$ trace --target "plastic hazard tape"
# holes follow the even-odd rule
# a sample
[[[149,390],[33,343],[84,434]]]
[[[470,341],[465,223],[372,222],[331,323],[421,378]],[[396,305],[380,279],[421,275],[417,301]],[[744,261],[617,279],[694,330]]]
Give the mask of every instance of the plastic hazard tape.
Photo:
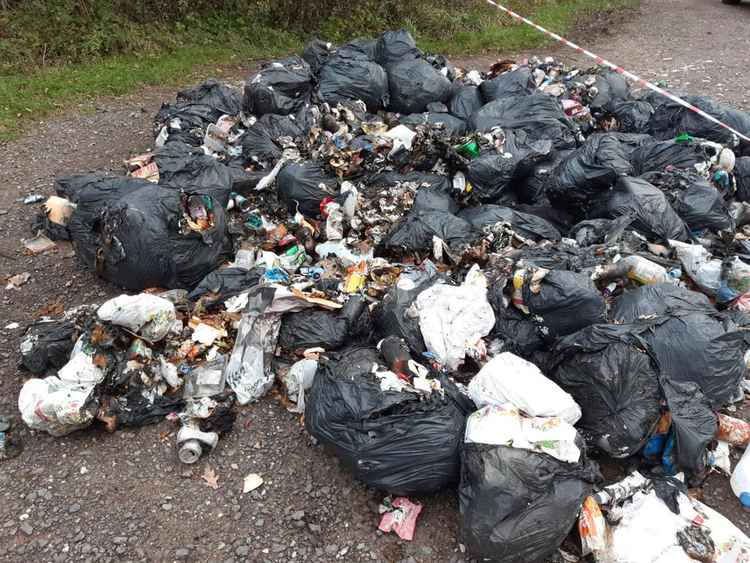
[[[750,138],[697,107],[662,88],[634,74],[594,53],[587,50],[559,35],[545,28],[492,0],[484,0],[489,4],[508,14],[515,20],[520,21],[534,28],[540,32],[592,59],[598,64],[606,66],[642,87],[647,88],[679,104],[693,112],[731,132],[744,141],[750,142]]]

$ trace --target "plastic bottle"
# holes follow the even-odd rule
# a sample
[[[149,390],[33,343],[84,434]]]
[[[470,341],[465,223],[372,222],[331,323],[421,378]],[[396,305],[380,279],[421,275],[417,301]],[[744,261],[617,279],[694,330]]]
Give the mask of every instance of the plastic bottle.
[[[750,511],[750,447],[745,452],[735,468],[730,479],[730,485],[734,493],[738,498],[744,509]]]

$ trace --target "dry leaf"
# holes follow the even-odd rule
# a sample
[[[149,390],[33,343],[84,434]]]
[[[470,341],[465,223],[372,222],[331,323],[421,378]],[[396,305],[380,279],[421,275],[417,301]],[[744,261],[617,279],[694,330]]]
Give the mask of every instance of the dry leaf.
[[[206,483],[209,487],[215,490],[219,488],[218,480],[218,476],[211,466],[207,465],[201,477]]]

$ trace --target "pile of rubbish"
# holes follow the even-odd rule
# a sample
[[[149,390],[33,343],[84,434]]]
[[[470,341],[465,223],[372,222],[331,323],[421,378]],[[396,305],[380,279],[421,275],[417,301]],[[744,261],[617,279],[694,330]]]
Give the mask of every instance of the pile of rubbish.
[[[670,560],[747,561],[750,539],[688,492],[712,471],[731,472],[729,450],[748,446],[750,425],[726,414],[744,399],[750,355],[750,160],[750,149],[725,129],[652,92],[637,92],[615,71],[572,68],[550,58],[498,62],[484,72],[456,68],[444,56],[424,54],[405,30],[336,47],[315,39],[298,55],[266,64],[239,89],[211,80],[180,93],[154,117],[154,150],[127,160],[123,174],[95,173],[59,178],[35,225],[40,237],[71,240],[81,265],[130,292],[100,304],[86,305],[28,326],[21,345],[21,364],[31,375],[18,396],[22,418],[29,427],[59,436],[100,423],[111,429],[175,420],[180,461],[193,464],[232,429],[237,406],[260,400],[276,384],[289,411],[303,413],[305,429],[366,485],[388,493],[381,528],[411,537],[421,506],[402,497],[458,487],[461,540],[473,556],[500,561],[542,561],[560,548],[601,561],[651,561],[669,552]],[[750,115],[699,95],[687,100],[749,135]],[[750,508],[750,457],[746,454],[731,481],[740,501]],[[620,467],[623,482],[604,481],[598,465]]]

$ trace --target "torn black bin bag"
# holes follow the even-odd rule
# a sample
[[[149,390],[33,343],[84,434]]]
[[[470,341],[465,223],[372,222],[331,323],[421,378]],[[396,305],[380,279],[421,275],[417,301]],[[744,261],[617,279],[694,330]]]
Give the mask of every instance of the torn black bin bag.
[[[623,294],[615,302],[612,313],[612,321],[620,323],[649,322],[652,328],[642,336],[657,360],[663,377],[674,382],[696,382],[715,409],[728,404],[737,393],[746,371],[743,356],[745,348],[741,331],[727,331],[719,314],[704,294],[669,284],[655,284],[641,287]]]
[[[330,361],[321,361],[306,403],[305,428],[326,448],[331,450],[352,473],[355,478],[370,487],[397,495],[411,495],[428,494],[454,485],[458,482],[460,469],[459,448],[463,438],[466,415],[474,406],[448,379],[440,379],[445,393],[434,392],[427,398],[414,393],[381,390],[379,381],[372,373],[373,366],[378,366],[380,370],[388,370],[379,352],[373,348],[353,348],[331,355]]]
[[[612,191],[601,194],[593,204],[589,217],[614,219],[626,215],[632,218],[631,228],[639,232],[652,242],[665,242],[669,239],[684,241],[688,240],[689,236],[687,228],[684,222],[670,205],[664,193],[644,179],[625,176],[620,176],[617,181]]]
[[[86,265],[104,278],[124,288],[136,290],[153,287],[193,289],[206,274],[216,268],[228,251],[224,208],[208,195],[183,193],[176,190],[155,186],[147,182],[147,186],[124,195],[104,209],[93,233],[87,233],[95,244],[85,249]]]
[[[331,55],[334,49],[333,45],[331,43],[323,41],[317,38],[314,38],[307,43],[304,48],[301,57],[309,64],[312,75],[317,75],[319,71]]]
[[[651,139],[647,136],[616,133],[601,133],[591,135],[581,146],[563,158],[553,172],[545,193],[556,206],[568,209],[580,216],[584,212],[593,197],[613,186],[619,176],[633,173],[630,155],[637,147]]]
[[[632,100],[620,101],[611,106],[610,110],[612,115],[616,118],[618,125],[618,130],[625,133],[648,134],[650,127],[650,122],[655,109],[647,101]]]
[[[204,153],[202,149],[180,142],[170,142],[154,152],[153,159],[159,170],[159,185],[169,188],[180,190],[198,191],[212,196],[223,206],[227,205],[232,187],[232,172],[226,165],[215,158]]]
[[[650,131],[653,136],[660,140],[672,139],[682,134],[686,133],[692,136],[732,146],[733,133],[721,126],[703,117],[673,100],[667,100],[657,106],[651,119]],[[685,96],[685,100],[722,122],[726,122],[728,118],[722,106],[710,98],[703,96]]]
[[[281,60],[268,63],[253,77],[247,80],[244,90],[243,107],[245,112],[259,116],[269,113],[287,115],[296,112],[309,98],[312,91],[312,74],[308,62],[297,56],[292,56]]]
[[[62,197],[66,197],[77,205],[68,222],[68,230],[77,259],[86,266],[93,269],[100,240],[100,233],[103,227],[101,219],[103,210],[109,205],[134,192],[144,189],[157,189],[153,184],[145,180],[123,176],[105,176],[101,174],[91,174],[56,179],[56,192]]]
[[[177,98],[178,102],[185,102],[205,105],[213,108],[221,113],[234,116],[239,114],[242,108],[242,93],[238,90],[220,82],[214,79],[209,79],[204,82],[191,88],[185,89],[177,93]]]
[[[449,80],[434,68],[425,60],[420,58],[393,63],[387,67],[388,80],[390,95],[389,109],[398,113],[407,114],[420,113],[426,111],[427,105],[433,102],[447,102],[451,93],[451,84]]]
[[[475,112],[485,105],[478,87],[470,84],[456,86],[448,104],[450,113],[467,122]]]
[[[601,479],[595,464],[585,459],[576,464],[566,463],[546,454],[504,446],[467,443],[461,447],[461,480],[458,491],[459,501],[459,532],[461,540],[472,557],[503,563],[536,562],[546,561],[554,554],[575,523],[583,500],[592,492],[592,484]]]
[[[158,135],[165,126],[168,134],[167,143],[180,141],[196,147],[203,144],[205,133],[205,129],[209,124],[214,123],[225,113],[209,105],[185,102],[179,102],[175,104],[163,104],[154,119],[154,137]]]
[[[383,251],[399,253],[403,252],[430,251],[433,246],[433,237],[438,237],[451,248],[456,247],[474,242],[481,235],[467,221],[444,211],[434,210],[412,211],[396,223],[381,243],[376,254],[381,255]]]
[[[690,229],[699,231],[705,229],[713,231],[728,230],[734,231],[734,221],[723,199],[721,192],[705,180],[701,179],[692,183],[688,188],[679,195],[673,205],[676,212],[685,222]]]
[[[505,307],[499,299],[495,300],[489,297],[495,289],[490,287],[488,297],[495,313],[495,324],[490,336],[499,338],[504,342],[502,350],[511,352],[529,361],[535,353],[545,348],[546,344],[538,324],[526,317],[513,306]]]
[[[553,351],[555,368],[550,373],[550,378],[571,395],[581,407],[583,417],[575,424],[589,446],[596,448],[615,458],[628,457],[638,452],[650,437],[660,417],[661,396],[658,365],[633,335],[629,325],[596,324],[585,328],[558,341]]]
[[[374,60],[379,64],[385,67],[391,64],[414,59],[421,57],[421,51],[417,48],[415,40],[407,30],[402,29],[395,31],[387,31],[381,34],[376,42],[374,56]]]
[[[372,322],[367,304],[361,296],[352,296],[340,311],[329,311],[317,309],[310,309],[283,314],[278,343],[280,347],[290,352],[302,351],[308,348],[317,347],[322,347],[327,350],[334,350],[342,347],[348,342],[359,341],[366,341],[372,333]]]
[[[241,138],[242,154],[248,163],[264,168],[271,168],[282,155],[283,151],[279,143],[280,137],[288,137],[295,139],[302,136],[303,132],[296,121],[289,116],[284,115],[266,114],[261,117],[251,126]]]
[[[526,170],[522,177],[518,177],[514,178],[511,184],[512,189],[521,203],[527,205],[546,203],[546,192],[547,188],[553,180],[556,168],[565,157],[572,151],[568,150],[558,151],[553,149],[546,157],[533,163],[531,167]],[[547,205],[550,210],[551,206]]]
[[[707,468],[708,455],[707,447],[715,438],[718,428],[718,420],[710,402],[706,397],[697,383],[689,381],[677,381],[664,376],[661,381],[662,388],[670,411],[675,437],[676,461],[679,466],[697,475],[703,474]]]
[[[505,145],[502,153],[488,152],[470,161],[465,172],[466,178],[473,186],[472,194],[481,202],[490,202],[495,203],[515,197],[512,187],[513,181],[523,177],[532,171],[535,164],[548,158],[552,151],[552,143],[548,140],[535,140],[524,130],[507,130]]]
[[[480,206],[465,208],[457,215],[470,223],[475,229],[480,230],[486,227],[491,226],[499,222],[509,223],[520,236],[537,241],[544,239],[558,241],[562,238],[560,232],[551,224],[541,217],[517,211],[508,207],[490,204]]]
[[[596,76],[594,86],[596,90],[596,94],[591,100],[589,105],[593,113],[610,110],[619,102],[626,101],[629,97],[630,91],[628,83],[622,75],[610,70],[606,70]]]
[[[475,130],[481,132],[486,132],[496,127],[500,127],[505,130],[514,129],[521,129],[527,133],[529,141],[544,140],[552,141],[554,148],[558,150],[576,147],[577,127],[567,118],[559,101],[552,96],[538,92],[532,94],[504,98],[488,103],[474,113],[469,122],[469,130]]]
[[[403,339],[417,358],[422,355],[426,350],[419,323],[418,315],[410,314],[409,309],[420,293],[430,287],[440,279],[438,275],[431,275],[425,272],[414,278],[407,278],[402,275],[398,282],[391,287],[380,302],[373,309],[372,315],[375,331],[378,338],[384,338],[388,336],[396,336]]]
[[[127,395],[106,398],[102,408],[107,417],[115,416],[117,426],[130,427],[140,427],[159,423],[169,414],[182,411],[185,407],[185,400],[180,396],[175,397],[163,396],[156,394],[151,398],[144,397],[141,390],[131,388]]]
[[[298,212],[309,217],[316,217],[320,215],[320,202],[327,197],[337,197],[339,190],[337,181],[335,177],[326,173],[321,165],[313,162],[298,163],[290,162],[283,166],[277,177],[277,190],[279,199],[286,203],[291,214]]]
[[[640,176],[653,171],[660,172],[668,169],[694,169],[695,165],[708,162],[709,156],[705,147],[696,142],[678,142],[670,140],[651,143],[646,143],[634,150],[630,157],[633,168],[633,175]]]
[[[585,247],[597,244],[603,244],[608,233],[614,222],[613,220],[607,219],[592,219],[581,221],[572,227],[568,234],[568,238],[574,239],[581,247]]]
[[[466,132],[466,122],[459,118],[448,113],[429,111],[424,113],[417,113],[408,115],[401,118],[400,124],[408,126],[413,129],[418,125],[430,124],[431,125],[440,125],[449,137],[462,137]]]
[[[321,100],[332,105],[342,102],[348,102],[362,100],[369,111],[375,112],[387,106],[389,102],[389,94],[388,77],[384,68],[372,61],[356,56],[352,57],[337,53],[322,66],[319,77],[318,92]]]
[[[263,276],[265,269],[261,267],[253,268],[249,270],[238,267],[228,267],[215,270],[206,275],[187,296],[192,302],[202,298],[202,303],[206,306],[211,306],[222,303],[226,300],[243,292],[257,285]]]
[[[744,156],[736,159],[733,173],[736,186],[736,191],[735,196],[737,200],[745,202],[750,202],[750,156]]]
[[[532,289],[531,270],[526,270],[522,291],[523,305],[528,308],[530,315],[541,319],[541,323],[547,330],[550,336],[557,337],[569,334],[593,324],[606,322],[606,306],[603,298],[588,274],[562,270],[552,270],[546,273],[540,283],[539,291]]]
[[[20,366],[36,375],[42,375],[49,369],[59,369],[67,363],[76,341],[83,329],[82,325],[83,315],[79,316],[68,313],[64,316],[56,319],[44,318],[38,320],[29,325],[20,341]],[[89,315],[93,311],[87,311]]]
[[[490,80],[483,81],[479,87],[482,96],[485,103],[508,97],[514,97],[532,94],[536,89],[536,85],[529,67],[520,67],[518,69],[506,72]]]

